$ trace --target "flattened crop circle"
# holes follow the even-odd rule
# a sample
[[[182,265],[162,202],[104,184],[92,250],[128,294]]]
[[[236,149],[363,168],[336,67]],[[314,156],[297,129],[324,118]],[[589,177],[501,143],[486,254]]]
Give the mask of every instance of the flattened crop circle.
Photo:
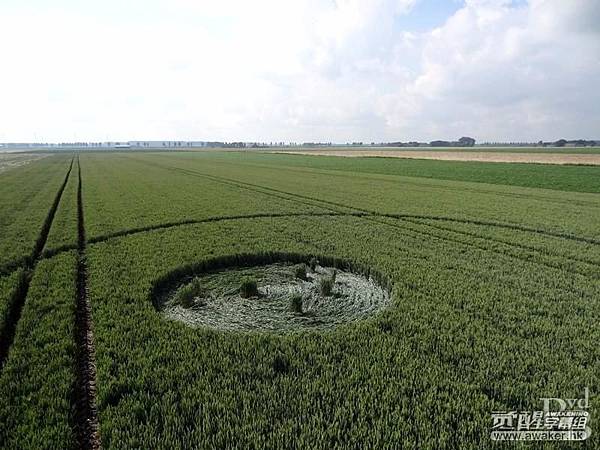
[[[180,321],[192,326],[234,331],[269,331],[280,332],[327,329],[346,323],[362,320],[379,312],[390,304],[390,284],[383,275],[367,267],[347,261],[329,257],[314,257],[296,254],[267,253],[263,254],[237,255],[213,259],[175,270],[157,282],[151,296],[156,309],[167,319]]]

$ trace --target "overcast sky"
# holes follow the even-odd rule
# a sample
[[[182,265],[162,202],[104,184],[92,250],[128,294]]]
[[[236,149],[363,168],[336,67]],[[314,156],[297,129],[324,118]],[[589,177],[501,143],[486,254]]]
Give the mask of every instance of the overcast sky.
[[[294,0],[139,0],[0,0],[0,141],[43,141],[169,139],[269,141],[370,141],[453,139],[467,134],[481,141],[511,141],[584,137],[600,139],[600,0]]]

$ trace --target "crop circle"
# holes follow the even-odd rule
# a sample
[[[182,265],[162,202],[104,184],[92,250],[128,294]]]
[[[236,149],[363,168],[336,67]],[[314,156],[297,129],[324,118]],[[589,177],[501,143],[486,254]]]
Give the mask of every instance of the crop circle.
[[[329,329],[339,325],[364,319],[373,315],[390,305],[389,284],[382,275],[363,266],[332,258],[270,253],[259,255],[240,255],[216,259],[175,271],[158,282],[152,294],[154,305],[165,318],[183,322],[191,326],[231,331],[260,331],[285,332]]]

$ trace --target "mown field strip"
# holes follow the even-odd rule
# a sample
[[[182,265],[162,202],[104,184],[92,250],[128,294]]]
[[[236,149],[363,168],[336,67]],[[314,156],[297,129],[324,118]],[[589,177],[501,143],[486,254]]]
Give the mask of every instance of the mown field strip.
[[[1,328],[0,343],[0,372],[8,356],[10,348],[13,342],[18,321],[19,321],[36,265],[40,258],[43,249],[46,243],[51,226],[57,209],[61,201],[62,195],[72,170],[73,163],[73,159],[71,159],[65,178],[58,190],[42,226],[39,234],[32,251],[31,255],[25,262],[23,276],[19,283],[11,302],[8,313],[6,323],[0,324]]]
[[[91,308],[88,291],[88,279],[86,259],[86,239],[82,193],[81,165],[78,157],[77,215],[78,228],[77,271],[76,287],[75,334],[77,349],[77,397],[76,401],[77,417],[77,432],[80,448],[87,449],[99,449],[101,446],[96,398],[96,370],[93,328],[91,313]]]
[[[396,150],[328,150],[298,151],[299,150],[282,151],[280,153],[326,156],[347,157],[369,157],[400,158],[430,160],[461,161],[501,163],[555,164],[562,165],[578,165],[595,166],[600,165],[600,156],[593,154],[582,155],[578,154],[558,154],[495,152],[480,152],[442,151],[412,150],[408,151]]]

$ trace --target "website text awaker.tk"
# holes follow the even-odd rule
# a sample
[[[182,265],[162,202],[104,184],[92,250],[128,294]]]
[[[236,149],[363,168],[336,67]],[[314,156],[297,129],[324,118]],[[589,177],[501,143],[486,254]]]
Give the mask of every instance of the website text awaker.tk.
[[[588,434],[584,431],[503,431],[498,431],[490,433],[493,441],[514,441],[519,440],[523,441],[546,440],[585,440]]]

